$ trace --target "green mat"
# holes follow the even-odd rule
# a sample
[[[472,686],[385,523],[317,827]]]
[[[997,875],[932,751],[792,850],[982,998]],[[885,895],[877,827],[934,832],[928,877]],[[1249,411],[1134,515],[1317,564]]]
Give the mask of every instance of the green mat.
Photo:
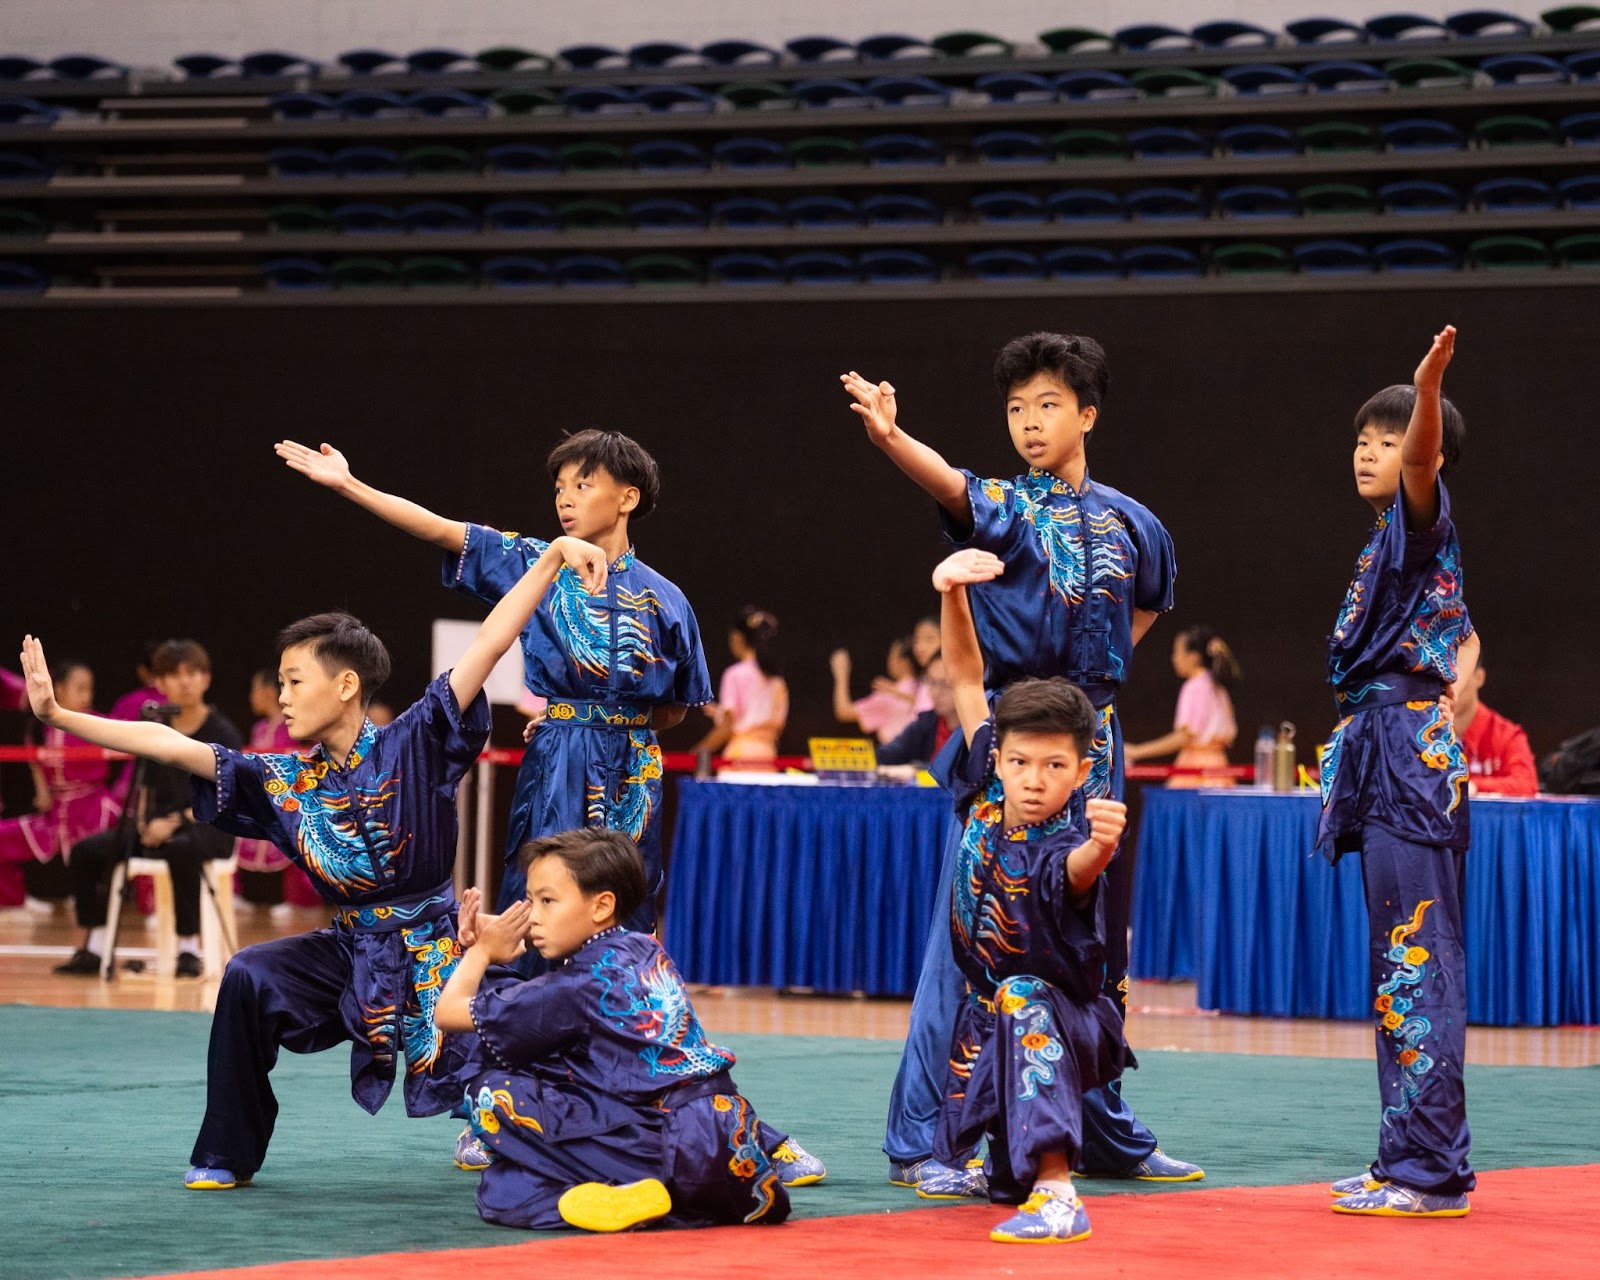
[[[531,1237],[481,1223],[473,1205],[474,1178],[449,1163],[456,1120],[406,1120],[397,1095],[379,1116],[370,1118],[349,1099],[347,1052],[283,1057],[273,1077],[282,1108],[271,1154],[254,1187],[235,1193],[187,1193],[180,1182],[203,1105],[207,1015],[46,1009],[0,1006],[0,1197],[6,1224],[2,1273],[35,1277],[100,1278],[382,1252],[505,1244]],[[1125,1093],[1168,1151],[1206,1165],[1207,1187],[1308,1182],[1357,1172],[1372,1154],[1377,1117],[1374,1067],[1359,1061],[1146,1052]],[[763,1115],[827,1161],[828,1182],[793,1194],[796,1216],[809,1217],[926,1208],[912,1193],[887,1186],[881,1144],[886,1101],[899,1053],[897,1042],[751,1035],[718,1038],[740,1054],[736,1078]],[[1478,1169],[1592,1162],[1600,1145],[1600,1110],[1593,1105],[1600,1069],[1474,1067],[1467,1074]],[[1086,1182],[1086,1190],[1183,1194],[1183,1187]]]

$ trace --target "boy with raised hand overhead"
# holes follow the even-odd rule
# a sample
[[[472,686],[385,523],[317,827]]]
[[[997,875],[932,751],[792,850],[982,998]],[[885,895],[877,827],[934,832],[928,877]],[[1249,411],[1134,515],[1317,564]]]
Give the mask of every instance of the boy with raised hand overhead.
[[[376,1113],[392,1089],[399,1054],[406,1056],[405,1099],[408,1115],[438,1115],[457,1103],[474,1047],[470,1041],[442,1035],[433,1017],[441,989],[458,959],[451,874],[456,852],[456,788],[487,742],[490,715],[481,687],[493,667],[514,642],[559,571],[574,573],[591,592],[605,589],[605,554],[576,538],[555,541],[485,620],[461,661],[390,725],[376,729],[365,709],[391,669],[382,642],[348,613],[321,614],[292,624],[279,635],[280,700],[291,736],[309,748],[301,754],[249,755],[194,740],[162,724],[117,722],[64,710],[57,704],[39,640],[24,639],[23,662],[34,713],[42,720],[97,744],[190,772],[195,816],[235,835],[271,840],[305,871],[326,901],[338,908],[331,928],[247,947],[230,959],[218,994],[208,1057],[207,1108],[184,1183],[194,1190],[221,1190],[249,1184],[264,1160],[278,1110],[269,1075],[281,1047],[306,1054],[352,1041],[352,1094],[364,1109]]]
[[[854,371],[840,378],[871,441],[938,503],[945,532],[958,547],[989,551],[1005,562],[1005,576],[973,586],[970,606],[987,666],[985,681],[991,693],[1022,678],[1063,677],[1083,690],[1097,711],[1085,797],[1122,799],[1121,731],[1115,704],[1136,645],[1160,613],[1171,608],[1175,569],[1172,543],[1163,526],[1142,504],[1088,477],[1085,446],[1099,416],[1109,381],[1105,353],[1093,338],[1042,332],[1011,340],[999,352],[994,371],[1013,445],[1029,470],[1012,480],[984,479],[950,465],[938,452],[908,435],[898,423],[895,389],[887,382],[873,384]],[[944,936],[942,905],[931,934],[913,1006],[910,1033],[893,1090],[886,1143],[892,1181],[933,1197],[983,1193],[981,1179],[930,1159],[946,1046],[961,997],[960,980]],[[1121,1097],[1115,1077],[1085,1098],[1083,1170],[1097,1175],[1188,1182],[1204,1176],[1197,1166],[1168,1157]],[[1111,892],[1106,903],[1107,991],[1120,1007],[1126,996],[1127,895]],[[941,881],[949,882],[960,830],[953,823],[946,835]]]
[[[493,1154],[477,1193],[479,1212],[486,1221],[533,1229],[570,1227],[611,1232],[662,1220],[669,1226],[776,1224],[788,1217],[789,1199],[780,1175],[783,1135],[762,1124],[729,1075],[735,1056],[708,1041],[675,966],[655,938],[623,927],[647,890],[643,864],[630,839],[612,830],[590,828],[539,838],[519,850],[529,894],[497,917],[480,914],[478,890],[467,890],[461,910],[461,937],[468,949],[438,1001],[437,1021],[445,1030],[476,1033],[481,1068],[466,1090],[467,1107],[479,1139]],[[527,946],[538,950],[554,968],[530,980],[503,968]]]
[[[498,901],[506,906],[523,896],[522,872],[511,862],[517,849],[529,839],[587,825],[621,830],[637,843],[646,865],[650,891],[628,926],[646,932],[654,929],[663,868],[661,847],[662,761],[655,730],[679,724],[688,708],[714,700],[695,616],[681,590],[637,559],[631,541],[631,523],[648,515],[660,496],[657,462],[637,442],[617,432],[587,430],[564,438],[546,459],[562,531],[602,547],[611,569],[603,593],[587,593],[575,576],[563,573],[522,634],[527,689],[550,702],[517,775],[506,848],[507,869]],[[287,440],[275,448],[289,466],[403,530],[445,550],[444,583],[492,606],[515,586],[548,546],[544,541],[440,516],[403,498],[374,489],[353,477],[344,455],[325,443],[317,451]]]
[[[962,828],[947,932],[965,988],[949,1050],[946,1093],[933,1150],[944,1166],[959,1169],[980,1138],[989,1141],[985,1170],[990,1200],[1022,1207],[990,1232],[1000,1242],[1065,1243],[1090,1235],[1088,1215],[1072,1184],[1072,1171],[1083,1150],[1083,1094],[1132,1066],[1117,1002],[1106,992],[1101,873],[1114,856],[1127,820],[1122,802],[1081,795],[1092,769],[1087,752],[1098,718],[1084,692],[1059,677],[1021,680],[1001,692],[991,712],[984,684],[984,664],[967,599],[967,587],[999,579],[1006,566],[989,551],[958,551],[935,568],[933,582],[943,599],[944,658],[952,683],[963,738],[950,773]]]
[[[1318,850],[1333,863],[1346,852],[1359,852],[1367,909],[1381,1115],[1377,1158],[1366,1173],[1333,1183],[1335,1212],[1382,1216],[1464,1217],[1473,1185],[1463,1079],[1467,1006],[1462,928],[1464,856],[1469,843],[1468,768],[1456,736],[1447,690],[1474,671],[1479,645],[1464,604],[1460,551],[1443,476],[1458,461],[1463,431],[1461,415],[1441,394],[1443,372],[1453,356],[1456,331],[1446,325],[1415,372],[1413,386],[1390,386],[1370,399],[1356,415],[1355,476],[1358,492],[1378,516],[1360,556],[1329,642],[1329,678],[1343,716],[1323,752]]]

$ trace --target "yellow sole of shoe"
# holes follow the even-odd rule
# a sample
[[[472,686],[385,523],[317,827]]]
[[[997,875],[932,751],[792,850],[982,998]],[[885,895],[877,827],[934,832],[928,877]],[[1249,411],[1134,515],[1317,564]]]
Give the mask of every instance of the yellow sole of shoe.
[[[980,1200],[985,1197],[962,1194],[932,1194],[918,1189],[917,1197],[934,1201]]]
[[[782,1183],[785,1187],[791,1189],[815,1185],[824,1181],[826,1174],[807,1175]]]
[[[918,1183],[901,1180],[889,1179],[889,1185],[893,1186],[913,1189],[917,1187]]]
[[[1204,1171],[1198,1171],[1192,1174],[1177,1176],[1162,1176],[1136,1175],[1132,1180],[1167,1183],[1182,1183],[1202,1181],[1205,1177]]]
[[[1363,1209],[1342,1207],[1336,1203],[1330,1207],[1334,1213],[1352,1216],[1374,1216],[1400,1218],[1458,1218],[1467,1216],[1470,1211],[1470,1206],[1459,1209],[1438,1210],[1425,1212],[1409,1211],[1386,1208]]]
[[[453,1165],[458,1169],[469,1172],[475,1172],[482,1173],[487,1166],[481,1165],[471,1165],[463,1163],[459,1161],[452,1161]]]
[[[669,1194],[664,1184],[656,1179],[645,1179],[634,1183],[617,1186],[595,1183],[580,1184],[571,1188],[560,1197],[557,1208],[563,1221],[582,1230],[600,1233],[621,1232],[659,1219],[670,1213],[672,1206]]]
[[[197,1182],[185,1182],[186,1190],[203,1191],[213,1191],[234,1189],[247,1187],[251,1185],[251,1179],[245,1179],[232,1182],[205,1181]]]
[[[1064,1238],[1029,1238],[1006,1235],[996,1231],[991,1231],[990,1238],[992,1242],[1014,1244],[1039,1245],[1054,1245],[1072,1243],[1084,1240],[1090,1237],[1092,1233],[1092,1228],[1080,1234]]]

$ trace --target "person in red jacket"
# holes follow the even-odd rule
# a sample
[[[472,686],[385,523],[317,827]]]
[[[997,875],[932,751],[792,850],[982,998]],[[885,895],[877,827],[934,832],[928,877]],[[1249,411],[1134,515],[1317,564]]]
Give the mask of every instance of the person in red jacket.
[[[1519,796],[1534,796],[1538,788],[1535,759],[1523,728],[1480,701],[1479,693],[1484,683],[1485,670],[1481,656],[1477,668],[1455,692],[1455,731],[1469,765],[1469,784],[1473,793]]]

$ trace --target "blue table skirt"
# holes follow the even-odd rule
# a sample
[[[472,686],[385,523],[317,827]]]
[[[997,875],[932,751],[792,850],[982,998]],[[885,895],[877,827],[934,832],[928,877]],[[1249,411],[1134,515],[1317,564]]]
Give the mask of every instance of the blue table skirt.
[[[678,781],[678,807],[668,878],[663,940],[686,979],[696,982],[731,985],[800,986],[829,991],[908,996],[914,989],[936,895],[942,833],[950,812],[949,796],[938,788],[759,785],[682,780]]]
[[[1319,809],[1316,795],[1180,790],[1152,786],[1144,789],[1133,907],[1132,971],[1137,978],[1195,978],[1199,1006],[1240,1013],[1365,1019],[1369,1012],[1365,912],[1358,857],[1348,855],[1335,868],[1311,854]],[[1494,1025],[1600,1024],[1600,802],[1567,800],[1496,801],[1474,797],[1465,893],[1469,1015],[1473,1022]]]

